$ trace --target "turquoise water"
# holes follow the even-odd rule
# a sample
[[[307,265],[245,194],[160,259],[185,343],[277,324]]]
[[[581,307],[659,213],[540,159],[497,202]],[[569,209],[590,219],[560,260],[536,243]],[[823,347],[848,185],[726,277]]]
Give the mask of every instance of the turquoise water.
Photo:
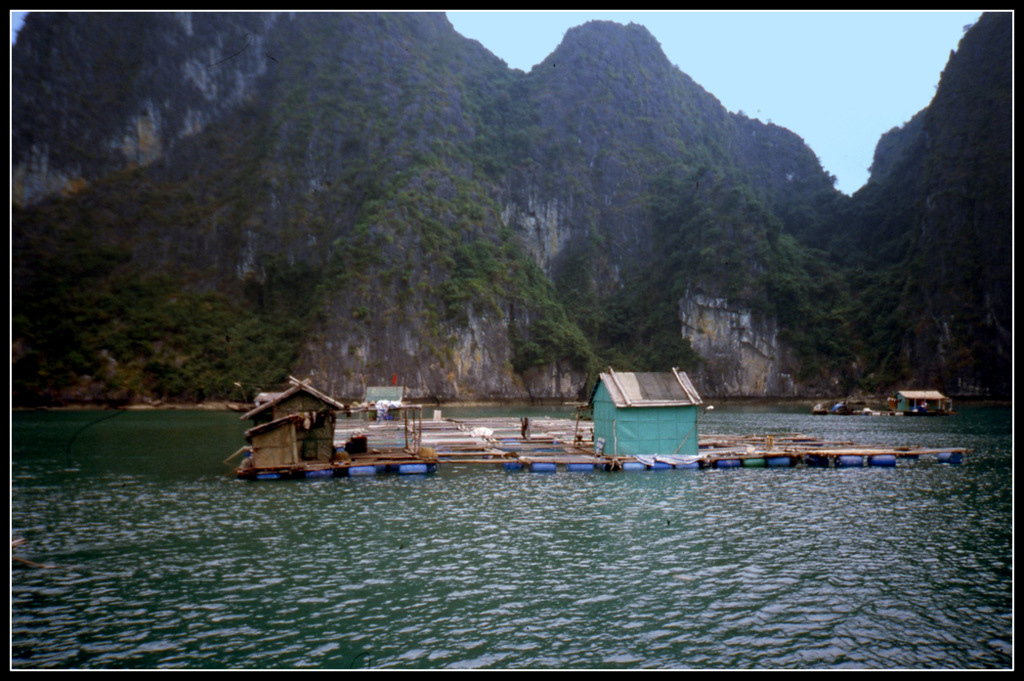
[[[244,442],[237,414],[196,412],[30,412],[13,414],[11,534],[28,540],[14,555],[53,567],[45,570],[11,562],[13,668],[298,668],[323,669],[374,668],[699,668],[1008,668],[1012,666],[1012,427],[1009,407],[966,407],[950,418],[811,417],[803,407],[723,405],[703,416],[701,433],[733,434],[798,432],[865,443],[970,447],[964,465],[942,465],[928,458],[887,469],[756,469],[543,474],[452,464],[431,475],[245,483],[232,478],[223,460]],[[445,416],[481,414],[445,410]]]

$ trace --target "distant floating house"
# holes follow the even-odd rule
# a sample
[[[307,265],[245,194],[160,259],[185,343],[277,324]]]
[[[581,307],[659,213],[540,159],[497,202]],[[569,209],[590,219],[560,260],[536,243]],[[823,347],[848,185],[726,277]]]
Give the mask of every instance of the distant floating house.
[[[947,415],[953,413],[952,399],[935,390],[905,390],[899,392],[895,395],[893,410],[908,415]]]
[[[392,403],[400,403],[404,400],[405,386],[371,386],[366,388],[365,394],[364,403],[372,405],[380,401]]]
[[[242,420],[252,420],[255,425],[244,434],[251,447],[251,460],[242,465],[246,468],[260,470],[308,466],[318,464],[329,464],[335,456],[334,439],[336,412],[344,410],[345,406],[303,382],[292,379],[292,387],[285,391],[266,396],[255,408],[244,415]]]
[[[389,412],[403,407],[405,390],[404,386],[375,386],[367,387],[363,403],[376,411],[378,423],[391,418]]]
[[[609,372],[601,374],[592,394],[595,448],[610,456],[661,455],[693,456],[698,454],[697,420],[702,401],[687,375],[673,368],[671,372],[657,373],[618,373],[609,368]]]

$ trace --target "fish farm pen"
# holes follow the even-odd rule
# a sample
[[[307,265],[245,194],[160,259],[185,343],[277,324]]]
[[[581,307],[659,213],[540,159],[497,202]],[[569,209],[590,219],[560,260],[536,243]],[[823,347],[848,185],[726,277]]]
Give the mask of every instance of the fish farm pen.
[[[475,464],[538,472],[577,471],[613,471],[726,468],[825,467],[896,466],[898,461],[930,457],[940,463],[960,464],[968,450],[960,448],[879,447],[848,442],[827,441],[801,434],[726,436],[700,436],[698,454],[689,456],[653,455],[618,456],[594,453],[592,422],[563,418],[532,418],[527,421],[513,417],[461,419],[442,418],[437,411],[433,419],[423,420],[421,407],[404,407],[387,420],[379,421],[356,414],[338,419],[334,441],[336,450],[346,453],[346,459],[297,465],[245,475],[240,468],[239,477],[262,479],[372,476],[380,474],[428,474],[447,464]]]
[[[345,405],[296,378],[285,391],[258,395],[253,409],[242,417],[255,423],[245,434],[248,443],[225,461],[243,455],[236,477],[250,480],[372,476],[383,473],[427,474],[446,464],[502,465],[506,470],[553,471],[613,471],[724,468],[833,467],[895,466],[898,461],[930,456],[940,463],[960,464],[967,450],[880,446],[823,440],[795,433],[758,436],[696,436],[700,399],[686,375],[674,369],[671,373],[617,373],[611,370],[601,376],[592,401],[593,419],[585,418],[585,405],[578,405],[575,418],[528,418],[502,417],[463,419],[442,418],[441,410],[433,410],[430,420],[423,419],[423,406],[402,403],[402,388],[379,393],[367,392],[368,399],[357,405]]]
[[[799,434],[780,434],[765,436],[702,436],[699,440],[699,453],[695,456],[649,455],[618,456],[594,453],[591,423],[567,419],[547,418],[530,420],[527,436],[520,418],[486,418],[464,420],[446,419],[423,422],[423,449],[438,463],[455,463],[499,464],[508,469],[553,470],[626,470],[688,468],[775,467],[803,464],[813,466],[892,466],[900,459],[912,460],[924,455],[945,463],[961,463],[966,450],[958,448],[934,449],[907,447],[876,447],[847,442],[830,442]]]

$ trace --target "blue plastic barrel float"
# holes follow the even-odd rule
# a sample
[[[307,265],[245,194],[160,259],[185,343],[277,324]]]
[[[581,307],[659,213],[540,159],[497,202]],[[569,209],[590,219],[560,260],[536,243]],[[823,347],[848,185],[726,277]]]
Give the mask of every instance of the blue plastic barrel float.
[[[647,470],[647,466],[643,463],[639,461],[628,461],[622,463],[622,471],[632,471]]]
[[[862,467],[864,464],[864,457],[860,455],[839,455],[836,460],[836,465],[842,467]]]
[[[883,467],[892,467],[896,466],[896,456],[893,454],[880,454],[868,456],[868,466]]]
[[[353,466],[348,468],[348,474],[350,477],[373,476],[377,474],[377,468],[373,465],[363,465],[361,466]]]
[[[769,467],[789,467],[793,465],[794,460],[789,456],[771,456],[766,459],[766,462]]]
[[[715,461],[715,468],[735,468],[739,467],[743,464],[740,459],[719,459]]]
[[[257,480],[274,480],[281,479],[281,475],[276,472],[269,472],[265,473],[259,473],[255,476]]]
[[[398,474],[401,475],[426,474],[428,471],[428,465],[425,463],[405,463],[398,466]]]
[[[581,463],[577,462],[575,463],[568,463],[566,466],[567,471],[588,472],[594,471],[594,463]]]
[[[325,469],[321,469],[309,470],[305,471],[304,476],[306,478],[313,478],[334,477],[334,470],[330,468]]]
[[[524,467],[524,463],[517,461],[509,461],[503,463],[503,468],[506,470],[522,470]]]
[[[963,456],[962,452],[941,452],[937,454],[937,462],[941,463],[958,464],[963,462]]]
[[[556,472],[557,468],[556,464],[553,462],[532,462],[529,469],[533,472],[543,472],[547,473]]]

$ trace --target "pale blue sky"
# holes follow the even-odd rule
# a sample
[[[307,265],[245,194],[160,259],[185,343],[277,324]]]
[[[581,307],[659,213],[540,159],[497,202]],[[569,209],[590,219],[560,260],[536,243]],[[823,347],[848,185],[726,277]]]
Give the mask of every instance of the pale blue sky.
[[[594,19],[643,24],[659,42],[668,59],[720,101],[726,109],[788,128],[804,139],[821,160],[825,170],[837,176],[837,188],[850,194],[866,182],[875,145],[883,133],[904,123],[931,101],[942,71],[963,34],[963,27],[976,21],[981,11],[885,12],[693,12],[686,11],[608,12],[503,12],[447,12],[457,32],[480,43],[513,68],[528,71],[555,49],[568,29]],[[20,12],[12,12],[12,44],[18,25]]]
[[[12,44],[14,44],[18,30],[20,29],[23,22],[26,11],[19,11],[11,10],[10,13],[11,20]]]
[[[447,12],[450,21],[461,35],[477,40],[511,67],[528,71],[556,48],[567,29],[595,19],[644,25],[659,42],[668,59],[720,101],[726,109],[787,128],[804,139],[821,160],[825,170],[838,177],[837,188],[850,194],[866,183],[875,147],[881,134],[904,123],[930,103],[951,50],[956,48],[966,25],[977,21],[980,11],[947,12]]]

